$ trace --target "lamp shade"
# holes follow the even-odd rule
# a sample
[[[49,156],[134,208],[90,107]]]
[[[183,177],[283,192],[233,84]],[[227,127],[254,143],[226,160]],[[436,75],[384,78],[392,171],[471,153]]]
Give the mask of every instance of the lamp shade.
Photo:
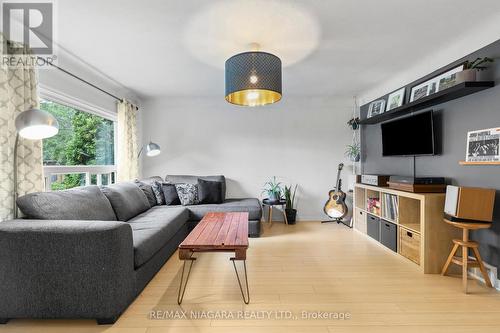
[[[151,142],[150,143],[146,145],[146,155],[149,157],[151,157],[159,155],[161,152],[160,146],[158,144]]]
[[[245,106],[257,106],[274,103],[280,100],[282,96],[282,64],[280,59],[276,56],[269,53],[258,51],[251,51],[235,55],[228,59],[225,64],[225,99],[229,102],[233,104]]]
[[[38,140],[51,137],[57,134],[59,130],[59,125],[57,119],[49,113],[45,111],[33,108],[23,112],[18,115],[15,120],[15,125],[19,135],[24,138],[32,140]]]

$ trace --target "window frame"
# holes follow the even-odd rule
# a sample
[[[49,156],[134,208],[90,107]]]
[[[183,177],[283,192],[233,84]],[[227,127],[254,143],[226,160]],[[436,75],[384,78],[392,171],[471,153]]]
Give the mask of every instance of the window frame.
[[[102,174],[108,174],[111,180],[111,174],[115,172],[115,180],[116,182],[117,159],[117,113],[98,106],[80,99],[42,85],[39,86],[39,100],[46,100],[72,108],[82,112],[86,112],[103,118],[112,121],[114,125],[114,165],[87,165],[65,166],[67,165],[49,166],[43,165],[43,174],[45,182],[45,191],[52,191],[51,186],[51,176],[61,174],[85,174],[85,185],[90,185],[90,175],[94,173],[97,177],[97,185],[101,185]]]

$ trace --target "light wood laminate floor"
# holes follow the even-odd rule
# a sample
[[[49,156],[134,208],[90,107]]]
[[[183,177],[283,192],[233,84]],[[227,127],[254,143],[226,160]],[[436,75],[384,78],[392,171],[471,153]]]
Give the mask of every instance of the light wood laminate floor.
[[[276,222],[270,228],[265,222],[263,237],[250,240],[247,264],[249,275],[251,304],[243,305],[232,266],[226,254],[198,254],[181,308],[175,303],[182,264],[175,253],[136,300],[113,326],[97,326],[93,320],[14,320],[0,327],[0,332],[68,332],[72,333],[89,332],[124,333],[199,332],[305,332],[309,333],[324,332],[403,332],[407,333],[420,332],[500,332],[500,294],[474,281],[469,282],[471,295],[462,294],[460,278],[420,274],[414,264],[382,247],[365,236],[342,225],[313,222],[300,222],[295,225],[286,226]],[[191,311],[213,311],[206,316],[212,316],[232,313],[235,317],[246,311],[247,319],[192,318],[150,319],[151,311],[158,311],[165,316],[171,311],[187,311],[188,318]],[[348,313],[351,319],[302,319],[302,312]],[[270,319],[253,317],[270,314]]]

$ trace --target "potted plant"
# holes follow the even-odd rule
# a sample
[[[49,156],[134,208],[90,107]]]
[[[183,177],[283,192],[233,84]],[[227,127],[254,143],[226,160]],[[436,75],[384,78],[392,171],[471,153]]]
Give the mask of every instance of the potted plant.
[[[359,117],[352,117],[347,123],[350,128],[355,131],[356,130],[359,128],[359,121],[360,121]]]
[[[295,204],[295,198],[297,187],[297,185],[294,187],[291,185],[289,186],[285,186],[284,188],[284,192],[286,204],[285,213],[287,218],[288,224],[295,224],[296,220],[297,210],[294,208]],[[292,187],[293,187],[293,191],[292,192]]]
[[[482,58],[477,58],[473,61],[466,61],[464,64],[463,71],[456,73],[456,81],[460,82],[477,81],[477,72],[486,70],[489,67],[484,65],[494,62],[494,59],[487,57]]]
[[[281,194],[282,192],[281,183],[276,181],[276,177],[274,176],[271,180],[265,183],[264,188],[262,193],[267,193],[269,201],[272,202],[276,202],[280,200],[281,200]]]
[[[359,144],[357,143],[353,143],[355,144],[347,145],[345,153],[345,156],[349,157],[349,159],[353,162],[358,162],[360,161],[361,153],[361,149]]]

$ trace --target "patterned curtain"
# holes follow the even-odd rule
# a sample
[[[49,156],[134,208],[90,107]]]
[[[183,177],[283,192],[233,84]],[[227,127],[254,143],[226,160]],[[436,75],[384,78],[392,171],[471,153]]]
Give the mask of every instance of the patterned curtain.
[[[138,155],[137,128],[137,114],[136,107],[127,101],[124,100],[118,103],[117,108],[118,115],[117,126],[117,181],[124,181],[133,180],[139,177],[139,167],[137,153]]]
[[[18,114],[33,107],[38,107],[38,95],[37,91],[38,85],[36,69],[19,65],[11,68],[0,64],[0,221],[11,219],[13,215],[13,201],[14,185],[13,180],[14,146],[16,134],[15,119]],[[43,191],[42,144],[41,140],[35,141],[20,138],[18,149],[18,192],[20,196],[32,192]],[[2,52],[12,44],[4,39],[0,32],[0,47]],[[25,48],[25,54],[29,54],[29,50]]]

